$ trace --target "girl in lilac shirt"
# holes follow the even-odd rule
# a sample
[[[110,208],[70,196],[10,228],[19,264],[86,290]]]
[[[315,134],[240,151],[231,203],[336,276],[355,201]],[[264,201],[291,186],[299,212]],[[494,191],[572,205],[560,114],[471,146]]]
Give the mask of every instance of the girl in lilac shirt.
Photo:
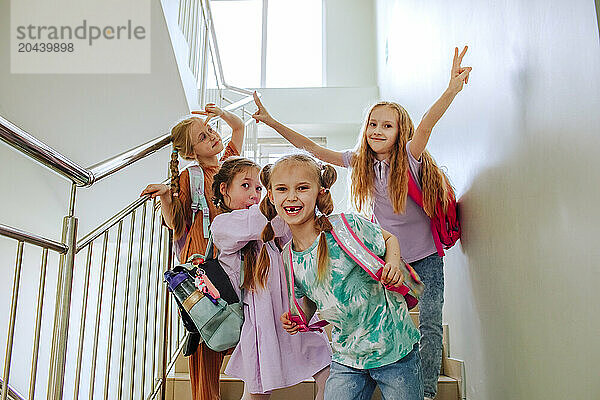
[[[425,148],[435,125],[467,82],[471,68],[460,66],[468,47],[465,47],[460,54],[455,50],[449,85],[443,94],[431,107],[415,130],[409,115],[403,107],[393,102],[380,102],[374,105],[369,112],[356,150],[340,152],[324,148],[273,119],[255,94],[255,100],[258,110],[253,117],[271,127],[298,148],[303,148],[325,162],[352,169],[351,178],[352,201],[358,210],[372,212],[382,228],[398,237],[404,261],[411,264],[427,287],[419,303],[421,340],[420,346],[425,394],[425,399],[431,399],[435,397],[442,356],[442,342],[443,270],[443,249],[436,245],[431,228],[431,222],[438,200],[446,209],[452,189],[448,180]],[[423,193],[423,209],[407,195],[409,172]]]
[[[326,334],[313,332],[302,335],[291,336],[284,331],[279,321],[280,315],[287,311],[289,307],[280,251],[272,240],[266,245],[261,239],[261,234],[268,221],[259,208],[262,187],[259,181],[259,167],[253,161],[240,157],[231,157],[224,162],[213,181],[214,202],[221,214],[215,217],[210,227],[215,246],[219,249],[219,260],[239,295],[242,269],[243,273],[243,285],[244,320],[239,342],[233,352],[225,370],[225,374],[244,380],[244,392],[242,400],[267,400],[273,390],[295,385],[313,376],[317,385],[316,400],[323,400],[325,382],[329,374],[329,366],[331,362],[331,351]],[[267,275],[262,283],[255,278],[255,266],[258,254],[264,245],[271,261]],[[283,244],[291,239],[291,232],[283,221],[276,217],[271,225],[277,238]]]

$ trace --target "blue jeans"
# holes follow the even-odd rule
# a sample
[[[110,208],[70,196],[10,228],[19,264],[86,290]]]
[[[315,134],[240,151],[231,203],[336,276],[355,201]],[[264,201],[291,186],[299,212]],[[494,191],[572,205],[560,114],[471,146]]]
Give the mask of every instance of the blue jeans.
[[[442,358],[442,338],[443,334],[442,321],[442,309],[444,301],[444,285],[443,258],[434,254],[410,263],[420,277],[425,286],[425,290],[419,301],[419,306],[420,314],[419,318],[420,324],[419,328],[422,336],[420,343],[420,352],[422,360],[422,365],[424,388],[424,393],[426,397],[434,398],[437,392],[437,387]]]
[[[377,384],[380,388],[383,400],[423,400],[423,383],[421,371],[421,361],[417,343],[413,350],[399,361],[385,366],[368,369],[356,369],[335,362],[331,362],[330,373],[326,383],[324,395],[324,400],[370,400]]]

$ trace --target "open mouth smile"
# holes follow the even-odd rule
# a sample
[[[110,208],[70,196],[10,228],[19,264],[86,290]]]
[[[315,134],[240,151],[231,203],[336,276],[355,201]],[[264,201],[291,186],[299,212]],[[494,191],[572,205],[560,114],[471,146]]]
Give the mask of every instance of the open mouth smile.
[[[286,206],[288,207],[283,207],[287,215],[294,216],[299,214],[303,207],[301,206]]]

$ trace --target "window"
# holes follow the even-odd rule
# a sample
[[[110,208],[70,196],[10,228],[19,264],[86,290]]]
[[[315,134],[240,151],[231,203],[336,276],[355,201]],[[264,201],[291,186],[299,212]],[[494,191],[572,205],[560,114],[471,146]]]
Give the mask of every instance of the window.
[[[219,49],[227,82],[235,86],[250,87],[322,87],[322,0],[211,0],[211,7]]]
[[[261,137],[257,139],[256,148],[257,148],[255,161],[260,165],[265,165],[274,162],[285,155],[297,152],[299,151],[284,138],[276,137]],[[310,137],[309,139],[323,147],[327,147],[327,141],[326,137]]]

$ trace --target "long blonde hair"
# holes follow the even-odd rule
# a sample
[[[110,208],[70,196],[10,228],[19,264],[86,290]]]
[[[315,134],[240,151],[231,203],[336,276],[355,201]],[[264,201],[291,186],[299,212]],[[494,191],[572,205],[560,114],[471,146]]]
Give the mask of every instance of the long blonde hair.
[[[261,172],[261,181],[267,190],[271,190],[271,177],[274,170],[286,164],[293,163],[301,167],[309,168],[314,175],[314,179],[319,185],[321,189],[316,200],[316,208],[323,214],[315,219],[316,229],[320,232],[317,250],[317,274],[319,281],[325,277],[329,264],[329,257],[326,242],[325,232],[330,232],[333,228],[327,217],[333,210],[334,206],[331,194],[329,190],[337,178],[337,172],[331,165],[325,164],[321,166],[313,157],[303,154],[291,154],[281,158],[273,164],[266,165]],[[275,207],[266,195],[259,207],[269,221],[262,232],[262,239],[264,243],[274,239],[274,232],[270,221],[277,215]],[[261,287],[265,287],[270,261],[265,245],[259,254],[255,276]]]
[[[390,169],[388,181],[388,191],[394,211],[396,214],[405,213],[408,190],[408,179],[409,165],[405,147],[414,134],[414,125],[407,111],[397,103],[382,101],[372,106],[367,114],[357,148],[351,162],[352,169],[351,176],[351,197],[354,205],[358,211],[370,210],[373,202],[375,173],[374,168],[375,153],[370,147],[367,141],[367,130],[371,114],[376,107],[385,106],[395,111],[397,116],[398,134],[389,159]],[[445,213],[447,208],[450,196],[454,196],[453,190],[447,177],[437,165],[429,152],[425,150],[421,155],[422,163],[420,181],[423,194],[423,207],[426,214],[431,218],[435,215],[436,205],[439,200]]]
[[[177,238],[182,235],[184,230],[185,216],[185,212],[179,197],[180,186],[179,181],[179,155],[186,160],[194,160],[195,158],[190,136],[190,131],[193,123],[197,122],[204,123],[203,119],[196,117],[191,117],[180,122],[171,129],[171,138],[173,150],[171,154],[171,159],[169,165],[171,178],[170,183],[170,187],[173,209],[174,234]]]

